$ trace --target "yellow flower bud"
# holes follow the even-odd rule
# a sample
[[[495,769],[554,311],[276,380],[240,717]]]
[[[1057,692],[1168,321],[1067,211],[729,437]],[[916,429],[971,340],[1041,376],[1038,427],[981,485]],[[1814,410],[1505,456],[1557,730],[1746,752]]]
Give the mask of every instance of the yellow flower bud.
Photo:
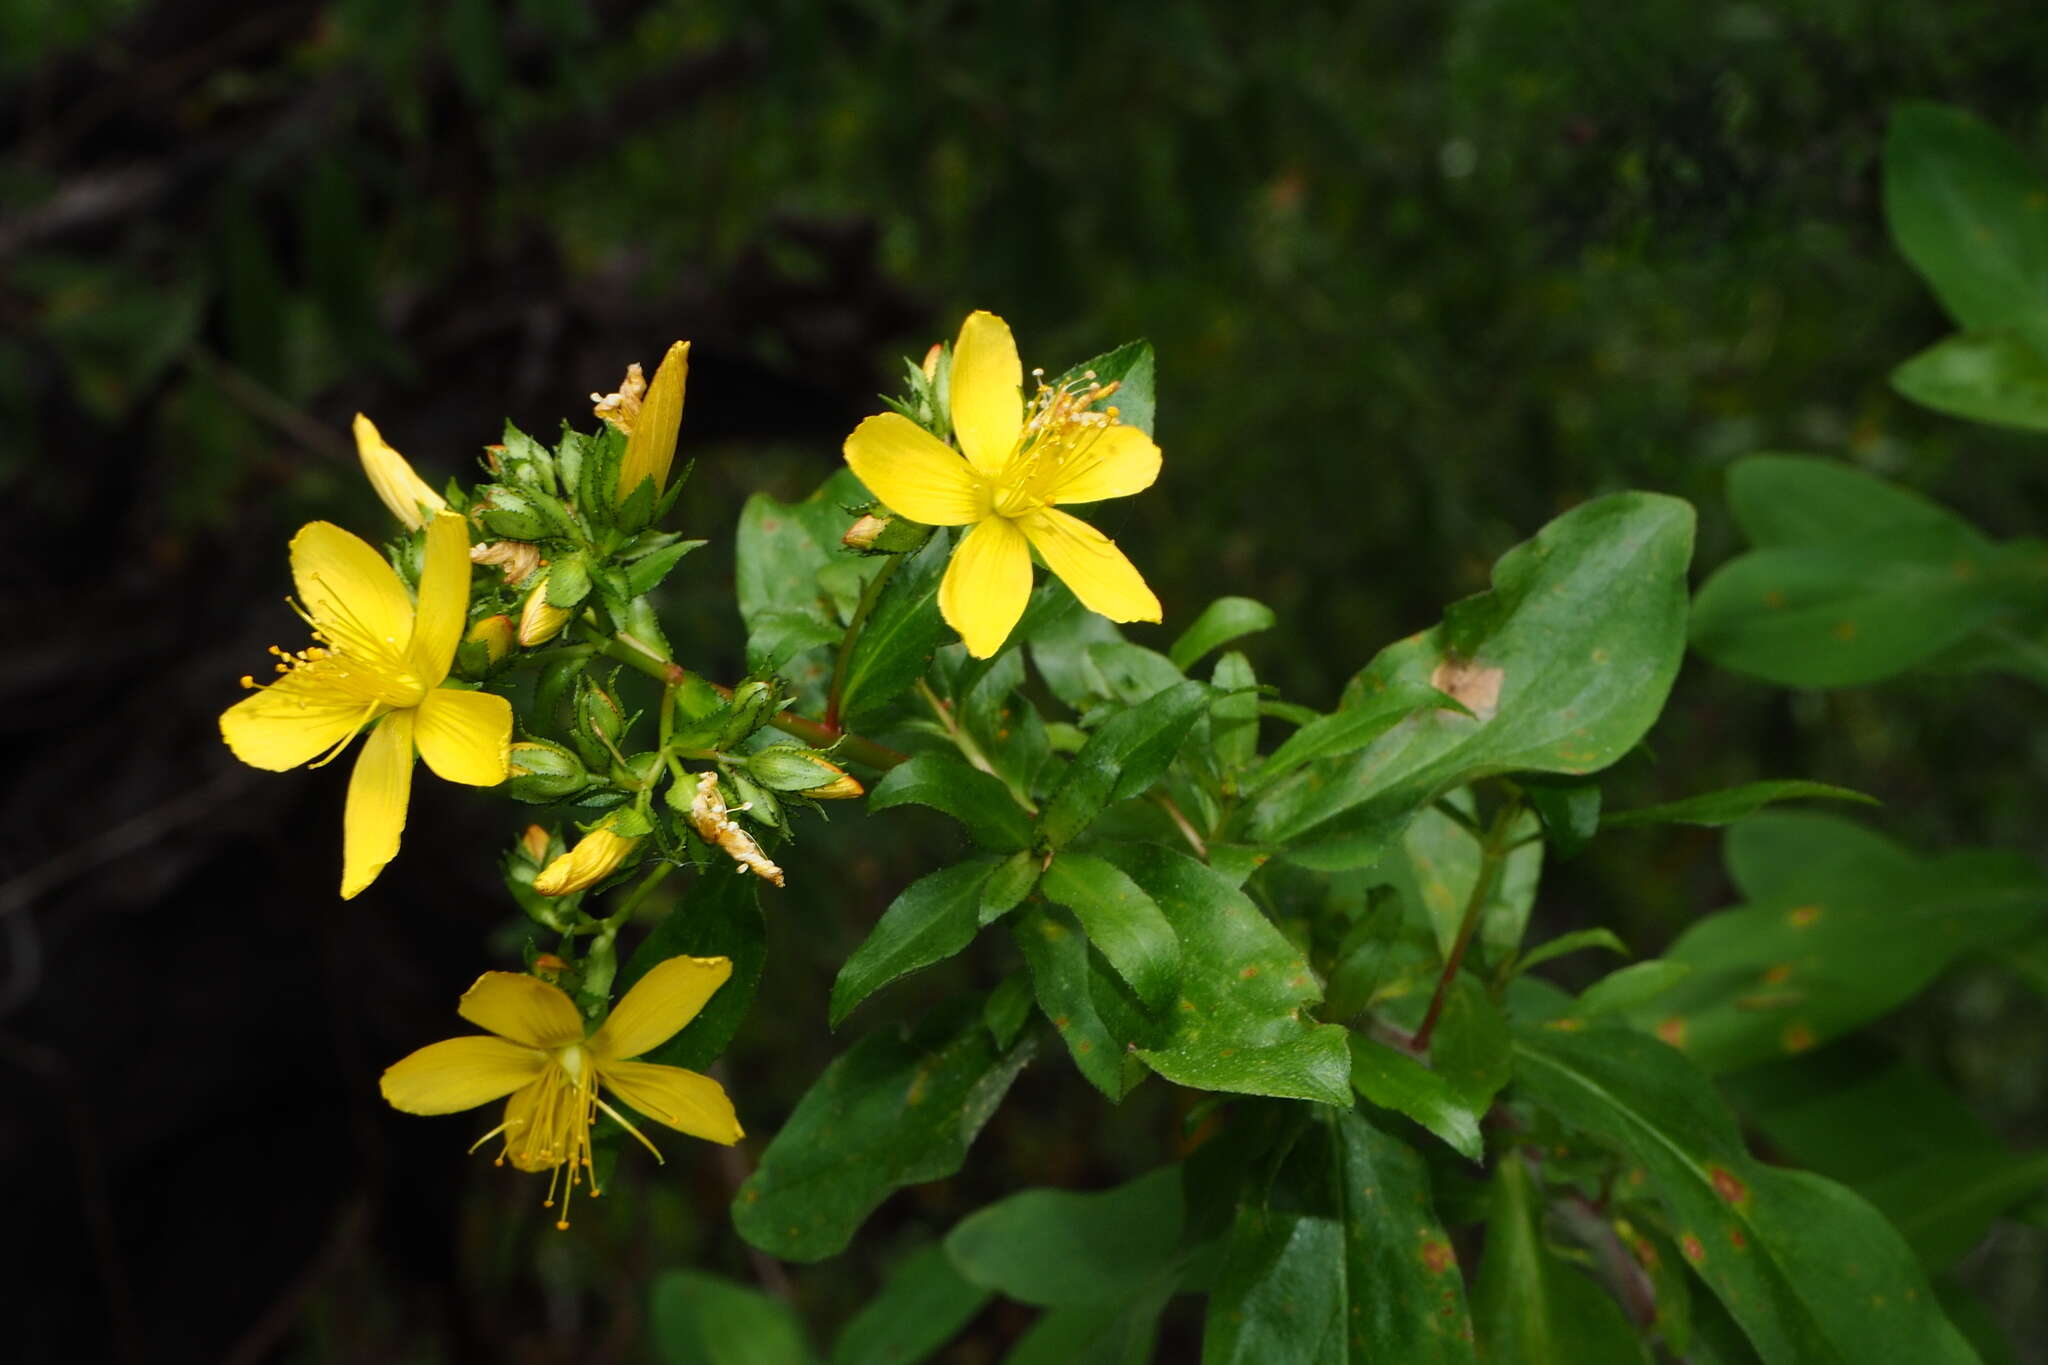
[[[669,348],[628,427],[627,445],[621,460],[616,498],[622,504],[644,480],[652,478],[657,496],[664,491],[674,456],[683,408],[690,342],[678,341]]]
[[[372,422],[359,412],[354,418],[353,429],[364,471],[380,499],[399,521],[411,530],[418,530],[447,506],[445,499],[422,480],[403,456],[385,442]]]
[[[943,353],[943,343],[935,343],[929,348],[922,365],[922,372],[928,381],[936,380],[938,363]]]
[[[530,862],[538,865],[546,855],[551,842],[548,832],[544,827],[536,823],[528,826],[521,836],[520,846]]]
[[[842,536],[842,543],[845,548],[857,551],[872,550],[876,540],[891,524],[891,518],[865,513]]]
[[[522,607],[517,636],[519,645],[529,647],[544,643],[558,635],[567,624],[571,616],[570,610],[550,605],[546,600],[547,576],[543,573],[535,582]]]
[[[481,643],[485,646],[489,660],[494,664],[502,660],[512,649],[516,641],[517,633],[509,615],[499,614],[479,620],[471,626],[465,638],[469,641]]]
[[[607,828],[600,828],[589,833],[571,849],[548,864],[535,879],[533,889],[542,896],[558,897],[587,889],[613,874],[622,866],[640,841],[636,838],[623,838]]]

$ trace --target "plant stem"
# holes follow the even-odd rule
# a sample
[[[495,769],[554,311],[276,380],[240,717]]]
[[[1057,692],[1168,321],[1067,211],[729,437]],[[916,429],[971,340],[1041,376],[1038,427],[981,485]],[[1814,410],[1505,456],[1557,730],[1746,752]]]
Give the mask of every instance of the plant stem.
[[[893,576],[904,557],[897,555],[891,557],[866,583],[837,651],[824,714],[824,725],[836,732],[839,728],[841,699],[848,665],[858,638],[882,590]]]
[[[953,712],[950,706],[934,692],[925,680],[919,679],[915,686],[919,694],[931,709],[953,743],[972,766],[1000,780],[1026,812],[1036,816],[1037,808],[1029,799],[1028,793],[1022,790],[999,771]]]
[[[836,747],[837,751],[852,760],[884,771],[909,760],[907,755],[859,736],[827,728],[821,722],[784,711],[767,722],[783,732],[818,747]],[[632,668],[669,687],[678,687],[695,675],[682,665],[666,660],[630,636],[620,635],[596,645],[596,653]],[[733,689],[714,683],[708,684],[721,696],[730,698]]]
[[[1182,811],[1170,795],[1162,791],[1153,794],[1152,798],[1172,819],[1182,835],[1191,846],[1198,859],[1206,863],[1209,857],[1206,843],[1187,816]]]
[[[1461,968],[1485,906],[1490,899],[1506,858],[1509,831],[1521,811],[1520,801],[1511,799],[1502,805],[1481,840],[1481,862],[1476,879],[1463,911],[1458,929],[1424,1017],[1414,1037],[1414,1052],[1426,1051],[1446,1000],[1450,986]]]

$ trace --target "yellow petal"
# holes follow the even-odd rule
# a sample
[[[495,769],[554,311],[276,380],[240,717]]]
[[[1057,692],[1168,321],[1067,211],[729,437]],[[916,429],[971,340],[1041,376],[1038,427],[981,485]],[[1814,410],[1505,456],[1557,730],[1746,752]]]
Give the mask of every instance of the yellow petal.
[[[432,516],[446,508],[446,500],[423,481],[405,458],[384,441],[374,424],[359,412],[354,419],[353,430],[364,471],[376,493],[393,515],[409,529],[418,530]]]
[[[545,1054],[498,1037],[466,1036],[428,1045],[385,1069],[380,1082],[381,1093],[394,1108],[413,1114],[431,1115],[459,1112],[502,1098],[538,1078],[546,1064]]]
[[[621,837],[608,828],[600,828],[590,832],[571,849],[550,862],[535,878],[533,888],[539,895],[555,897],[579,892],[597,884],[617,871],[637,846],[639,839]]]
[[[1022,366],[1008,323],[991,313],[977,310],[964,320],[953,355],[949,387],[949,404],[953,429],[962,451],[975,468],[991,476],[1001,469],[1016,446],[1023,425]]]
[[[1114,621],[1160,621],[1162,607],[1137,570],[1109,538],[1088,523],[1054,509],[1042,509],[1019,520],[1021,527],[1048,566],[1086,607]]]
[[[404,672],[407,646],[413,635],[414,608],[408,593],[392,568],[368,542],[331,523],[315,522],[303,527],[290,544],[291,565],[299,596],[319,631],[332,643],[365,667],[392,673]]]
[[[508,699],[494,694],[443,687],[430,691],[415,712],[415,743],[422,758],[435,774],[445,780],[480,787],[497,785],[509,776],[509,753],[513,714]]]
[[[482,974],[463,995],[457,1010],[462,1017],[514,1043],[541,1050],[560,1048],[583,1040],[583,1019],[570,998],[560,989],[536,977],[522,973],[493,971]]]
[[[425,687],[437,687],[446,677],[466,625],[472,564],[466,520],[452,513],[441,513],[427,527],[424,560],[421,572],[417,618],[410,640],[409,652],[414,672]]]
[[[730,1146],[744,1137],[731,1102],[720,1085],[708,1077],[679,1068],[641,1062],[617,1061],[599,1063],[598,1072],[604,1084],[634,1109],[644,1115],[694,1137]]]
[[[1119,424],[1099,429],[1084,450],[1080,451],[1059,470],[1048,491],[1048,501],[1055,503],[1087,503],[1133,494],[1147,488],[1156,480],[1161,466],[1161,452],[1147,435],[1135,427]]]
[[[347,793],[344,823],[344,863],[341,898],[350,899],[371,884],[397,852],[406,820],[413,756],[413,714],[409,709],[391,712],[371,731],[358,755]]]
[[[664,490],[675,452],[683,408],[690,342],[678,341],[671,346],[662,361],[634,419],[621,460],[617,498],[622,503],[646,478],[653,478],[657,496]]]
[[[731,977],[731,959],[676,956],[658,963],[632,987],[614,1008],[604,1024],[589,1040],[590,1052],[602,1061],[637,1057],[667,1041],[698,1015],[708,999]]]
[[[1015,523],[1002,517],[988,517],[969,530],[955,550],[940,587],[939,602],[944,620],[961,635],[970,653],[979,658],[991,657],[999,650],[1025,609],[1031,590],[1031,562],[1027,542]]]
[[[843,452],[850,467],[872,494],[900,515],[928,525],[946,526],[968,524],[987,514],[988,496],[985,486],[962,457],[910,420],[895,412],[866,417],[846,439]]]
[[[349,738],[372,714],[364,699],[321,686],[319,670],[299,669],[278,677],[272,684],[255,691],[224,712],[219,721],[222,737],[239,760],[259,768],[280,772],[312,761]]]

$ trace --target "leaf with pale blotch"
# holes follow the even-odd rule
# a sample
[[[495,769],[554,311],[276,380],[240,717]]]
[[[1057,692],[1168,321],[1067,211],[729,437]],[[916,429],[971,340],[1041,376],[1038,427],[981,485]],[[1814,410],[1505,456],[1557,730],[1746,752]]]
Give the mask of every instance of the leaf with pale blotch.
[[[1433,711],[1406,719],[1357,754],[1312,764],[1270,787],[1250,806],[1250,832],[1297,862],[1326,871],[1368,866],[1380,858],[1415,814],[1444,792],[1491,774],[1519,771],[1589,774],[1613,763],[1637,743],[1661,710],[1683,653],[1694,517],[1687,503],[1653,494],[1623,493],[1588,502],[1555,520],[1495,564],[1492,591],[1453,605],[1441,625],[1389,647],[1348,687],[1343,705],[1354,708],[1395,687],[1435,686],[1471,712]]]
[[[1943,1315],[1910,1250],[1880,1214],[1848,1189],[1815,1176],[1766,1166],[1748,1157],[1734,1122],[1704,1075],[1677,1053],[1648,1038],[1619,1029],[1592,1027],[1580,1032],[1539,1026],[1520,1030],[1515,1041],[1514,1093],[1636,1164],[1626,1197],[1653,1199],[1663,1207],[1683,1255],[1740,1324],[1767,1365],[1866,1365],[1873,1361],[1911,1361],[1915,1365],[1973,1365],[1974,1355]]]

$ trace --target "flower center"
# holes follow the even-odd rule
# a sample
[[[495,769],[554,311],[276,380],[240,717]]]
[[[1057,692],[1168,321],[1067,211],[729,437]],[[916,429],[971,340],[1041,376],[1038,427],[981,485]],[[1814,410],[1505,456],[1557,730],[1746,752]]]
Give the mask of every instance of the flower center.
[[[1042,370],[1032,371],[1038,387],[1029,404],[1017,445],[993,482],[992,511],[1006,518],[1022,517],[1048,504],[1060,485],[1087,472],[1103,457],[1097,448],[1103,432],[1120,421],[1115,406],[1099,409],[1095,406],[1116,392],[1121,382],[1100,383],[1092,370],[1055,387],[1045,384]]]

